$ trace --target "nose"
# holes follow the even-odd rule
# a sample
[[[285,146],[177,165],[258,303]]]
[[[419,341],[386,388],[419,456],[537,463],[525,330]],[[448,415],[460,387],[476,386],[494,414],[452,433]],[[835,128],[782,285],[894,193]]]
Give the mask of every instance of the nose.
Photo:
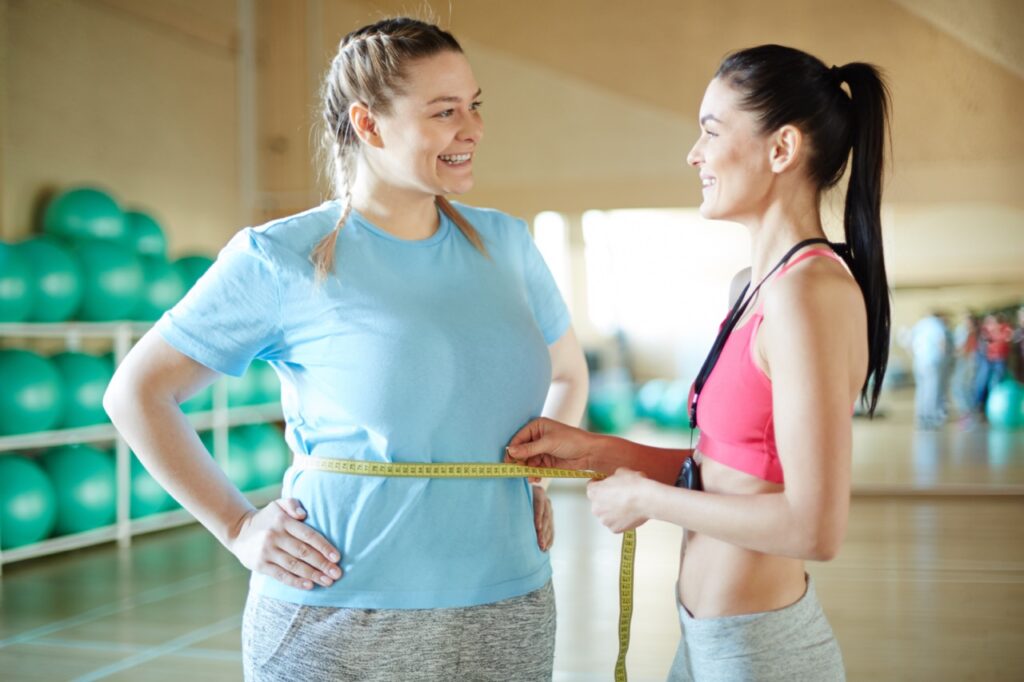
[[[693,146],[687,155],[686,160],[688,164],[698,169],[703,162],[702,155],[699,150],[700,144],[700,138]]]
[[[484,129],[484,124],[482,118],[479,113],[474,111],[464,118],[464,122],[459,133],[459,141],[470,142],[477,144],[482,140]]]

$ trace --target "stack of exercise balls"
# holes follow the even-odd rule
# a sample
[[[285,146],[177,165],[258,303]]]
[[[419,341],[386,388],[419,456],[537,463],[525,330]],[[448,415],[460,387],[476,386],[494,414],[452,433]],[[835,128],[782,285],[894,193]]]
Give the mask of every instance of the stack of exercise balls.
[[[165,233],[158,221],[147,211],[123,208],[110,194],[93,187],[75,187],[57,195],[44,206],[40,233],[16,243],[0,242],[0,323],[32,323],[154,321],[180,300],[213,263],[211,257],[192,255],[169,261]],[[0,451],[0,548],[5,550],[38,542],[48,537],[88,531],[113,524],[116,519],[115,455],[107,440],[101,447],[84,444],[15,453]],[[108,422],[101,400],[115,369],[112,356],[73,351],[39,353],[33,350],[0,347],[0,437],[92,426]],[[232,428],[229,433],[229,476],[245,491],[278,483],[291,460],[280,429],[263,423]],[[279,402],[281,389],[274,371],[266,362],[256,362],[245,375],[226,384],[230,408]],[[178,505],[131,453],[130,515],[135,519],[173,509]],[[207,388],[183,406],[188,411],[212,410],[212,388]]]
[[[46,204],[42,217],[42,234],[15,244],[0,242],[0,322],[59,322],[74,320],[99,322],[121,320],[153,321],[178,301],[213,261],[205,256],[194,255],[168,261],[165,231],[150,213],[140,210],[124,210],[110,194],[94,187],[76,187],[58,194]]]
[[[290,466],[292,457],[280,429],[270,424],[249,424],[231,428],[228,432],[228,450],[225,458],[221,458],[225,473],[235,486],[244,492],[272,485],[280,484],[286,469]],[[201,440],[212,456],[215,450],[214,435],[212,431],[207,431],[200,434]]]

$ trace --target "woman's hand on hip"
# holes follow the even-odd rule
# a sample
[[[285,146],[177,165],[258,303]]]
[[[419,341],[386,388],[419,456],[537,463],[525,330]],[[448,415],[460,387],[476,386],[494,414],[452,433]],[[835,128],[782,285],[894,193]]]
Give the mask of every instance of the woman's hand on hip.
[[[342,575],[338,562],[341,555],[323,536],[304,523],[307,514],[298,501],[292,498],[284,498],[273,501],[262,509],[249,512],[240,522],[238,531],[227,547],[245,567],[256,572],[267,575],[284,584],[299,589],[311,590],[315,584],[328,587]]]
[[[636,528],[649,520],[639,509],[644,487],[650,481],[641,473],[620,467],[612,476],[602,480],[588,482],[587,495],[591,502],[592,513],[607,527],[615,533],[619,533]]]
[[[539,485],[532,485],[533,496],[534,516],[538,545],[542,551],[549,551],[554,541],[554,521],[552,504],[544,488]]]
[[[506,461],[513,461],[530,466],[563,468],[586,470],[593,468],[590,444],[594,436],[586,431],[546,418],[539,418],[530,422],[513,436],[506,450]]]

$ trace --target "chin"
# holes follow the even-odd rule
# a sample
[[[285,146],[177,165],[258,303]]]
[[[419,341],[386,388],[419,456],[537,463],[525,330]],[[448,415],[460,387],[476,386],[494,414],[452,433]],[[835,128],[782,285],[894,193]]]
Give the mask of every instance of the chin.
[[[474,184],[471,180],[470,182],[463,182],[447,187],[443,188],[441,194],[462,195],[472,190]]]

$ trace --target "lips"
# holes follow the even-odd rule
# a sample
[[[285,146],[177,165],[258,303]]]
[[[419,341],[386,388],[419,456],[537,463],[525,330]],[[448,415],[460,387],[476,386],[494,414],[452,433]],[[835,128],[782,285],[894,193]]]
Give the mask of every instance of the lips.
[[[438,158],[448,165],[461,165],[470,161],[472,157],[472,153],[465,153],[461,154],[449,154],[451,155],[441,154]]]

